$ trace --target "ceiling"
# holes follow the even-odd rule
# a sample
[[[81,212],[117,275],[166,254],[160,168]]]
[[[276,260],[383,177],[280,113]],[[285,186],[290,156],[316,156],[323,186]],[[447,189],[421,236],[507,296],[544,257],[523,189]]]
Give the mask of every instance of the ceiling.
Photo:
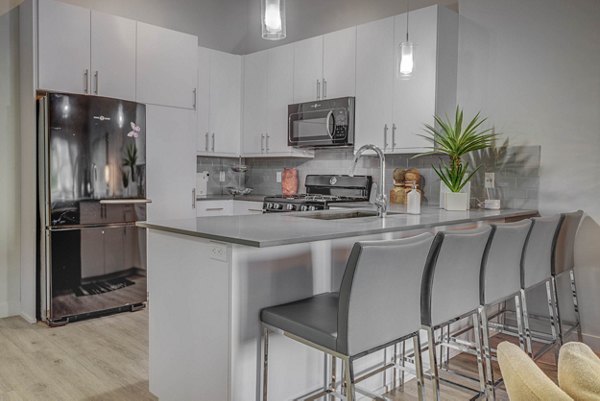
[[[406,0],[287,0],[287,40],[274,42],[261,39],[260,31],[260,0],[65,0],[60,0],[70,3],[193,34],[199,37],[199,45],[236,54],[246,54],[271,47],[311,37],[404,12],[406,8]],[[411,0],[410,5],[412,10],[435,4],[443,4],[458,9],[458,0]],[[0,0],[0,15],[4,12],[23,0]]]

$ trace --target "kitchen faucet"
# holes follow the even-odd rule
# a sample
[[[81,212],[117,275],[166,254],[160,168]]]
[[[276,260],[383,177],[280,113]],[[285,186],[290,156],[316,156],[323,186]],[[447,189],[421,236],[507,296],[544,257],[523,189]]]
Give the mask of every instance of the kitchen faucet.
[[[358,161],[365,151],[372,150],[377,154],[380,162],[380,177],[378,189],[378,193],[373,203],[377,206],[378,212],[378,216],[383,219],[387,213],[387,198],[385,190],[385,156],[382,150],[378,147],[372,144],[368,144],[363,146],[356,151],[352,167],[349,175],[353,178],[356,167]]]

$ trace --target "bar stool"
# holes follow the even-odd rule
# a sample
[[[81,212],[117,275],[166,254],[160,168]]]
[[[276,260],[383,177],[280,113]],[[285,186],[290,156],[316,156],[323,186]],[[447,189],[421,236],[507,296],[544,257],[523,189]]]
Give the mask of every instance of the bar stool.
[[[480,296],[479,317],[481,321],[484,358],[486,372],[486,388],[488,400],[495,400],[495,386],[501,382],[495,383],[492,366],[492,354],[496,352],[490,346],[490,337],[488,316],[487,312],[491,307],[511,299],[515,301],[518,334],[521,349],[524,349],[524,339],[520,301],[521,277],[521,267],[525,245],[528,236],[533,222],[527,219],[513,223],[492,224],[492,232],[484,256],[484,260],[481,266],[480,281]]]
[[[476,355],[478,367],[478,380],[481,394],[485,394],[485,377],[482,359],[482,350],[478,312],[479,304],[479,278],[484,252],[492,230],[488,224],[477,229],[461,231],[439,232],[436,236],[441,239],[441,244],[431,264],[428,265],[423,275],[421,294],[421,304],[422,324],[428,335],[428,347],[434,396],[435,401],[440,399],[440,381],[436,348],[438,345]],[[467,318],[471,318],[475,332],[475,343],[456,338],[449,335],[438,342],[435,337],[435,330],[440,329],[445,325]],[[463,388],[473,389],[450,382]]]
[[[263,331],[263,372],[262,395],[263,401],[268,400],[268,345],[270,332],[276,332],[342,360],[344,375],[342,389],[346,396],[337,392],[337,381],[333,376],[329,386],[312,398],[328,395],[351,401],[356,399],[356,392],[372,397],[383,399],[355,386],[353,362],[368,354],[412,338],[415,350],[420,350],[419,330],[421,321],[419,311],[415,306],[419,303],[421,277],[426,264],[430,261],[439,241],[429,232],[405,239],[385,241],[359,242],[355,244],[349,257],[339,293],[327,293],[290,303],[263,309],[260,315]],[[420,352],[416,352],[414,360],[418,386],[419,399],[423,400],[423,377]]]
[[[563,218],[559,215],[532,218],[532,227],[525,248],[522,267],[521,280],[521,302],[526,345],[526,350],[530,357],[536,359],[556,343],[558,339],[556,319],[556,304],[554,300],[552,285],[552,267],[554,263],[554,254],[558,233]],[[536,318],[529,314],[526,292],[545,283],[551,329],[551,339],[543,333],[532,334],[530,327],[530,318]],[[538,354],[534,356],[532,345],[532,337],[537,342],[546,344]]]
[[[574,330],[577,330],[578,340],[582,342],[582,336],[577,292],[574,271],[574,247],[577,231],[583,216],[583,210],[561,214],[562,221],[556,242],[555,252],[553,260],[552,269],[551,283],[556,303],[555,304],[557,315],[559,339],[562,345],[564,342],[564,338]],[[575,321],[572,326],[566,333],[562,333],[563,322],[561,317],[558,299],[557,278],[565,273],[569,273],[571,290],[575,316]]]

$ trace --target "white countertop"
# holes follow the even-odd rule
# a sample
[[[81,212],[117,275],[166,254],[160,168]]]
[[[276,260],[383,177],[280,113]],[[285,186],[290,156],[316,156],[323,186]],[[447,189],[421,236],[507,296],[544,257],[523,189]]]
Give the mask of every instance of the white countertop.
[[[179,220],[137,222],[138,226],[146,228],[199,237],[223,242],[260,248],[340,238],[419,229],[489,220],[523,217],[537,215],[537,210],[508,209],[498,210],[475,209],[467,211],[449,211],[432,207],[423,207],[421,215],[391,214],[383,219],[374,216],[335,220],[321,220],[304,217],[317,214],[313,212],[268,214],[234,216],[218,216]],[[325,214],[346,213],[359,209],[350,210],[332,210],[320,212]],[[391,208],[392,212],[400,212],[399,208]]]

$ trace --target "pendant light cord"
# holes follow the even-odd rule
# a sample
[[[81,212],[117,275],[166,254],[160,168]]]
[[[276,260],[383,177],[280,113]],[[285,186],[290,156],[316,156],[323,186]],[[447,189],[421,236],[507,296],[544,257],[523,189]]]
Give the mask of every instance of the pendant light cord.
[[[406,42],[410,41],[409,40],[409,6],[410,0],[407,0],[406,24],[407,24],[406,37]]]

